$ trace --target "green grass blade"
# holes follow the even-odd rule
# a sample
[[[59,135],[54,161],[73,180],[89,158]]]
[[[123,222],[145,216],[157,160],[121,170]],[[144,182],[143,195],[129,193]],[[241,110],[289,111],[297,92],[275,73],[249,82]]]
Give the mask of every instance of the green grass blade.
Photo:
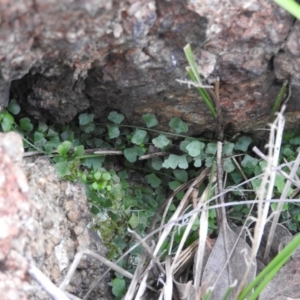
[[[286,80],[285,80],[277,96],[273,106],[272,109],[272,116],[277,110],[278,112],[279,107],[282,102],[282,100],[284,93],[285,93],[288,81]]]
[[[202,300],[210,300],[212,294],[212,290],[208,292],[203,296]]]
[[[291,0],[274,0],[274,2],[275,2],[286,10],[295,17],[299,19],[300,21],[300,7],[295,1]]]
[[[196,88],[196,89],[203,99],[204,99],[209,102],[213,105],[214,105],[213,102],[210,97],[207,91],[206,90],[206,89],[199,87]],[[189,67],[186,68],[187,71],[189,76],[193,82],[197,83],[197,81],[196,77],[193,72],[191,68]]]
[[[188,44],[184,47],[184,51],[190,67],[192,71],[195,76],[195,82],[202,84],[202,82],[199,74],[198,71],[194,56],[191,48],[190,44]]]
[[[249,300],[254,300],[259,294],[267,285],[280,269],[298,247],[300,244],[300,235],[298,235],[271,261],[257,277],[253,280],[239,296],[238,300],[243,300],[250,293],[252,289],[256,287],[256,289],[252,295],[250,296]]]
[[[232,293],[233,289],[233,287],[229,287],[226,292],[225,295],[222,300],[228,300]]]
[[[199,73],[197,67],[193,53],[190,45],[188,44],[184,47],[184,51],[189,64],[189,67],[187,67],[187,72],[189,76],[192,81],[201,85],[202,81]],[[215,119],[217,116],[215,108],[214,103],[209,95],[205,89],[200,87],[196,87],[196,89],[199,94],[200,95],[212,114]]]
[[[217,117],[215,109],[213,102],[209,96],[206,90],[202,88],[198,87],[196,87],[196,89],[198,93],[201,97],[212,114],[215,119]],[[189,67],[186,68],[189,76],[191,80],[197,83],[196,78],[191,68]]]

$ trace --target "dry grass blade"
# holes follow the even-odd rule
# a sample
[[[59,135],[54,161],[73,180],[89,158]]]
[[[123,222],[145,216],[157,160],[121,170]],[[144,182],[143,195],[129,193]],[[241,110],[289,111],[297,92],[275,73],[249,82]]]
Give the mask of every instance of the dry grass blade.
[[[144,250],[141,255],[139,259],[139,261],[134,273],[134,275],[131,281],[126,294],[124,298],[124,300],[130,300],[134,299],[134,296],[136,292],[138,284],[139,284],[140,280],[140,276],[141,276],[145,261],[146,261],[147,255],[147,251]]]
[[[198,240],[197,240],[183,250],[180,254],[180,256],[177,261],[176,267],[174,270],[174,276],[176,279],[180,277],[181,274],[185,271],[187,266],[190,265],[194,258],[195,253],[198,246]]]
[[[165,223],[165,219],[173,200],[175,195],[181,191],[185,190],[186,188],[190,187],[193,181],[188,181],[190,182],[187,182],[178,187],[166,201],[165,208],[162,218],[160,226],[163,227],[164,223]],[[184,210],[188,203],[188,201],[185,201],[184,205],[182,206],[182,210]],[[162,230],[159,235],[160,237],[162,232]],[[151,226],[151,229],[153,229],[153,226]],[[160,211],[159,209],[158,212]],[[157,213],[156,214],[157,216]],[[155,217],[154,218],[155,220]]]
[[[133,231],[128,228],[129,233],[131,233],[137,241],[141,244],[144,249],[143,253],[140,257],[139,262],[137,266],[133,277],[131,281],[130,285],[124,298],[124,300],[129,300],[134,299],[137,288],[138,285],[140,281],[140,277],[142,273],[144,263],[145,263],[147,257],[150,256],[155,264],[156,264],[161,274],[165,274],[165,271],[161,265],[158,259],[154,256],[153,255],[153,251],[150,247],[137,233]]]
[[[277,117],[272,125],[270,125],[271,129],[269,143],[267,146],[269,150],[267,160],[267,165],[265,169],[263,179],[260,187],[257,194],[259,200],[257,217],[255,229],[253,248],[253,257],[255,257],[258,250],[261,239],[263,234],[264,226],[267,220],[269,211],[270,203],[268,202],[264,202],[264,199],[271,199],[272,197],[275,181],[276,171],[278,164],[279,157],[283,131],[285,122],[282,112],[277,114]]]
[[[208,229],[208,211],[203,211],[201,214],[200,218],[200,222],[201,226],[199,228],[199,242],[197,251],[196,255],[194,271],[194,286],[197,290],[199,286],[200,288],[201,279],[203,271],[203,266],[204,262],[205,252],[206,241]]]
[[[178,292],[179,296],[179,299],[189,300],[193,300],[197,299],[196,296],[196,291],[193,285],[192,286],[192,281],[187,282],[189,283],[184,284],[177,282],[175,282],[176,288]]]
[[[141,244],[144,249],[148,254],[156,265],[162,274],[165,274],[165,271],[157,258],[153,255],[153,251],[149,246],[137,233],[133,231],[128,228],[129,233],[131,233],[137,241]]]
[[[203,267],[205,254],[205,250],[208,228],[208,211],[204,209],[207,207],[207,202],[209,199],[212,193],[212,184],[214,180],[215,174],[215,164],[214,164],[211,170],[211,172],[208,185],[201,197],[199,202],[198,203],[197,208],[201,206],[202,206],[204,210],[202,212],[200,216],[200,222],[201,226],[199,226],[199,240],[197,252],[195,259],[194,274],[194,286],[197,290],[201,283],[201,279],[203,271]]]
[[[69,300],[69,297],[66,296],[63,291],[58,288],[51,282],[49,278],[44,275],[40,270],[33,265],[30,265],[28,272],[31,276],[31,277],[35,279],[51,297],[55,300]]]
[[[168,236],[170,232],[176,224],[175,222],[182,213],[184,208],[186,205],[187,201],[189,201],[189,197],[193,191],[194,187],[205,179],[209,172],[209,169],[207,168],[196,178],[190,186],[185,195],[178,206],[176,210],[164,228],[164,229],[157,243],[156,247],[154,251],[154,255],[157,255],[163,243]]]
[[[172,300],[173,296],[173,273],[171,263],[171,257],[169,256],[168,255],[165,261],[166,267],[166,280],[165,282],[163,292],[164,290],[164,300]]]
[[[110,268],[118,272],[124,276],[130,279],[132,279],[133,275],[116,264],[108,260],[104,257],[99,254],[93,252],[93,251],[87,249],[82,251],[81,251],[76,254],[72,264],[71,265],[65,278],[59,287],[63,291],[69,283],[83,255],[87,254],[88,255],[98,260],[109,267]]]
[[[264,262],[267,263],[271,246],[273,242],[274,235],[278,222],[283,206],[285,202],[284,200],[288,197],[288,193],[291,186],[291,180],[287,180],[283,191],[280,197],[281,202],[279,203],[275,212],[275,215],[273,219],[271,228],[269,234],[265,252],[264,257]],[[299,169],[300,159],[300,151],[294,163],[290,174],[290,178],[294,178],[298,169]]]
[[[238,235],[230,229],[228,224],[224,206],[221,206],[218,211],[219,234],[216,242],[205,267],[203,274],[202,282],[207,284],[209,279],[213,289],[210,300],[218,300],[223,298],[229,287],[233,285],[236,281],[241,282],[244,276],[244,272],[249,266],[249,264],[251,249],[245,241]],[[221,205],[224,204],[224,198],[222,184],[223,186],[222,179],[223,175],[221,159],[222,155],[222,143],[218,141],[217,156],[217,172],[219,201]],[[251,282],[256,276],[256,264],[251,264],[247,278],[247,282]],[[233,299],[233,292],[228,299]],[[236,288],[232,290],[237,290],[237,286]]]
[[[203,181],[207,176],[210,170],[207,168],[191,183],[183,198],[179,204],[176,210],[170,219],[169,222],[165,225],[163,230],[160,235],[155,248],[153,252],[153,256],[156,257],[158,254],[162,245],[168,237],[173,228],[177,226],[177,219],[180,217],[188,203],[190,196],[193,192],[195,186]],[[149,273],[154,264],[153,258],[150,262],[146,272],[142,275],[142,282],[147,282]],[[135,299],[140,299],[137,297],[141,297],[145,293],[146,289],[146,284],[143,285],[141,284],[138,290],[137,295]],[[172,274],[176,268],[175,264],[179,254],[181,254],[179,250],[172,264]]]
[[[244,277],[242,281],[239,286],[236,296],[241,292],[245,285],[252,264],[256,261],[257,253],[259,249],[263,235],[265,225],[268,219],[268,215],[270,206],[270,202],[264,199],[271,199],[273,192],[278,164],[281,145],[282,137],[285,121],[283,114],[285,107],[283,104],[282,111],[278,113],[276,118],[272,124],[270,124],[271,129],[270,134],[268,146],[268,156],[263,158],[265,158],[267,162],[267,165],[265,169],[262,181],[259,189],[257,193],[258,202],[256,223],[254,231],[254,236],[252,240],[252,249],[250,263],[248,267],[245,272]]]
[[[178,263],[178,259],[181,253],[184,246],[189,235],[193,225],[196,220],[198,214],[196,213],[194,213],[189,220],[184,233],[182,237],[176,252],[172,265],[173,270],[175,270],[177,267]],[[201,208],[203,205],[205,197],[202,197],[206,194],[204,192],[203,194],[200,198],[200,200],[197,205],[196,208],[196,210]],[[197,191],[196,196],[193,192],[194,198],[192,199],[194,203],[195,199],[196,200],[198,193]],[[206,233],[204,239],[205,242],[206,237]]]

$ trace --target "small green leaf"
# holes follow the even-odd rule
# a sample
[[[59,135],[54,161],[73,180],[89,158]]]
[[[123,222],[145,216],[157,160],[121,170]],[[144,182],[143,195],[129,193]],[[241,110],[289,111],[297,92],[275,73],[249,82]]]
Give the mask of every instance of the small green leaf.
[[[114,123],[116,124],[120,124],[124,119],[124,116],[115,111],[111,112],[110,112],[108,116],[108,119]]]
[[[199,156],[197,156],[193,158],[194,162],[194,166],[198,168],[202,166],[202,158],[200,154]]]
[[[275,186],[276,186],[278,191],[281,193],[282,193],[285,185],[285,180],[283,176],[278,174],[276,174],[275,181]]]
[[[152,188],[156,188],[160,186],[162,181],[161,180],[161,179],[157,177],[154,173],[150,173],[152,174],[149,174],[145,176],[147,183],[151,185]]]
[[[149,114],[144,114],[142,117],[143,120],[146,124],[148,129],[149,128],[156,126],[158,123],[157,119],[155,115],[156,114],[147,113]]]
[[[165,160],[163,164],[163,167],[168,168],[176,169],[177,167],[177,166],[182,169],[186,169],[188,168],[188,164],[186,155],[179,156],[177,155],[172,154],[166,159]]]
[[[27,118],[24,118],[20,119],[20,126],[23,131],[31,131],[33,128],[33,126],[30,119],[26,117]]]
[[[165,135],[161,134],[157,137],[152,139],[152,141],[155,146],[156,147],[162,149],[170,144],[171,141],[165,136]]]
[[[100,190],[104,190],[102,189],[106,188],[107,184],[107,181],[100,181],[98,182],[97,183],[97,189]]]
[[[235,170],[235,167],[233,163],[231,158],[225,158],[223,165],[223,166],[225,172],[230,173]]]
[[[47,140],[45,139],[44,134],[38,131],[35,131],[34,134],[34,144],[38,146],[43,146],[47,144]]]
[[[132,214],[132,215],[128,222],[131,227],[132,228],[134,229],[138,226],[139,222],[139,218],[136,214]]]
[[[234,144],[229,142],[225,142],[227,143],[224,143],[223,148],[223,154],[226,156],[231,156],[233,154]]]
[[[238,171],[233,171],[235,172],[231,172],[230,175],[234,182],[236,184],[240,183],[243,178],[241,173]]]
[[[256,191],[260,188],[261,183],[261,179],[253,179],[252,181],[251,179],[251,184],[255,192]]]
[[[44,150],[46,154],[51,154],[51,153],[55,147],[54,147],[47,143],[47,144],[43,146]]]
[[[82,181],[85,183],[86,183],[87,179],[87,175],[84,173],[82,173],[81,176]]]
[[[51,128],[50,127],[46,135],[48,137],[52,137],[57,136],[58,138],[58,133]]]
[[[136,161],[139,154],[138,147],[133,147],[131,148],[126,148],[124,151],[124,155],[126,159],[130,162],[131,162],[131,163]]]
[[[193,141],[186,146],[187,151],[190,156],[195,157],[199,155],[200,155],[201,151],[205,146],[205,144],[201,142],[195,140]]]
[[[245,136],[241,136],[235,144],[234,148],[235,150],[239,150],[245,152],[247,151],[250,144],[251,144],[252,140],[250,137]]]
[[[51,153],[51,152],[54,148],[56,149],[60,143],[59,137],[57,136],[53,136],[46,144],[44,147],[47,153]]]
[[[110,178],[112,178],[110,173],[108,172],[103,172],[102,175],[102,179],[108,181],[112,179]]]
[[[94,114],[82,113],[84,114],[80,114],[79,117],[79,124],[82,125],[87,125],[93,122],[94,116]]]
[[[13,100],[10,101],[8,106],[7,109],[8,111],[14,115],[17,115],[20,111],[20,105],[16,102],[17,101],[13,99]]]
[[[57,149],[58,153],[63,157],[65,157],[67,153],[70,149],[72,145],[73,144],[69,141],[65,141],[59,145]]]
[[[162,165],[165,168],[169,168],[176,169],[178,165],[178,158],[179,156],[172,154],[166,159],[165,159]]]
[[[300,145],[300,136],[297,137],[293,138],[290,140],[290,143],[293,145]]]
[[[108,130],[108,134],[110,139],[112,139],[116,138],[120,135],[120,131],[118,126],[116,125],[109,125],[107,126]]]
[[[48,126],[45,122],[41,121],[40,120],[38,127],[38,129],[37,130],[44,133],[48,128]]]
[[[144,130],[136,129],[132,138],[131,137],[131,142],[137,145],[139,145],[143,143],[145,138],[147,134],[148,133]]]
[[[11,130],[15,121],[14,122],[14,118],[10,113],[6,112],[3,115],[2,121],[1,122],[2,130],[5,132],[7,132]]]
[[[188,131],[188,127],[186,123],[183,121],[182,120],[182,119],[178,117],[174,117],[174,119],[173,117],[169,123],[170,128],[174,129],[176,133],[186,132]]]
[[[74,134],[73,132],[72,132],[68,129],[63,131],[62,132],[60,135],[60,136],[62,140],[66,140],[71,139],[72,141]]]
[[[207,167],[211,167],[212,166],[215,159],[214,157],[206,157],[205,162],[205,166]]]
[[[246,168],[256,168],[254,167],[258,164],[259,160],[247,154],[246,154],[242,162],[241,163],[242,166]]]
[[[63,177],[67,175],[70,175],[71,173],[68,167],[67,161],[62,161],[64,162],[59,162],[55,164],[55,168],[57,172],[60,177]]]
[[[97,182],[93,182],[92,184],[92,188],[95,190],[99,189],[98,188],[98,186]]]
[[[186,138],[186,139],[180,142],[180,150],[181,150],[186,153],[188,153],[188,149],[187,151],[186,146],[190,144],[192,140],[190,138]]]
[[[87,167],[88,168],[92,168],[96,170],[102,167],[102,163],[104,162],[105,158],[104,156],[100,156],[96,157],[93,157],[85,159],[82,163],[82,165]]]
[[[158,171],[159,170],[162,168],[163,161],[162,160],[160,157],[154,157],[153,159],[152,157],[151,164],[151,165],[153,169]]]
[[[179,170],[177,169],[173,171],[173,173],[177,180],[183,183],[186,182],[187,182],[188,178],[188,174],[187,171],[183,170]]]
[[[80,146],[76,146],[74,149],[74,157],[76,157],[80,156],[84,154],[84,146],[82,145],[78,145]]]
[[[93,174],[94,179],[98,181],[101,177],[101,172],[98,171]]]
[[[80,127],[82,130],[83,131],[86,133],[90,133],[94,131],[95,129],[95,125],[94,123],[90,123],[92,124],[82,125]]]
[[[102,139],[98,138],[93,138],[86,141],[86,142],[89,147],[93,148],[97,147],[95,148],[99,148],[103,145],[104,141]]]
[[[284,156],[289,157],[287,158],[294,156],[295,155],[294,151],[293,151],[289,148],[287,147],[283,149],[283,152]]]
[[[294,223],[292,223],[288,225],[288,229],[291,231],[296,231],[297,229],[297,225]]]
[[[112,284],[112,292],[114,296],[118,299],[120,299],[125,295],[126,289],[125,280],[120,278],[116,278],[112,281],[111,286]]]
[[[177,188],[183,183],[181,183],[177,181],[170,181],[168,185],[169,185],[170,189],[174,191],[175,189],[176,191],[176,187]]]
[[[128,177],[128,172],[125,170],[120,170],[122,171],[118,172],[118,175],[120,179],[127,179]]]
[[[262,168],[260,169],[264,171],[267,165],[267,162],[265,160],[261,160],[259,163],[259,166]]]
[[[276,211],[279,203],[271,203],[271,209],[274,211]],[[281,211],[287,211],[288,209],[288,203],[284,203],[282,207]]]
[[[205,153],[208,154],[210,154],[215,155],[217,150],[217,144],[215,143],[208,143],[206,147]]]

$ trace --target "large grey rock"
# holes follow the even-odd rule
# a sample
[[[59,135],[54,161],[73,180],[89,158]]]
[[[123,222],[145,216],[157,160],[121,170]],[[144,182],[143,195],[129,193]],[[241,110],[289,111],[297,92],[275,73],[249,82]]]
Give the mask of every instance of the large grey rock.
[[[71,1],[46,0],[9,2],[0,0],[1,10],[0,54],[1,60],[0,92],[7,96],[7,88],[12,80],[11,95],[19,100],[27,110],[38,118],[44,117],[62,123],[70,121],[76,114],[88,109],[103,121],[109,111],[117,109],[126,115],[128,123],[140,124],[142,114],[150,112],[157,114],[162,129],[166,129],[170,117],[180,117],[190,124],[190,134],[198,134],[206,130],[214,129],[214,120],[196,93],[185,85],[181,85],[175,80],[186,78],[186,61],[182,48],[191,42],[202,76],[213,78],[219,76],[221,80],[221,100],[227,131],[231,132],[252,130],[266,124],[275,99],[283,80],[290,79],[292,87],[292,96],[288,107],[287,120],[294,126],[299,123],[297,97],[300,82],[299,75],[299,63],[298,25],[291,16],[272,1],[257,0],[245,1],[226,0],[206,1],[199,0],[149,1],[136,0],[120,1],[110,1],[81,0]]]

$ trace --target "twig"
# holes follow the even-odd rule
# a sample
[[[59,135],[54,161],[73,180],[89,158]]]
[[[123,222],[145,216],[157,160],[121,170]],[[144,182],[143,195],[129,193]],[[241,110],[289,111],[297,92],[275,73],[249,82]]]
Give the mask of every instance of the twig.
[[[49,279],[49,278],[44,275],[38,268],[31,264],[29,268],[28,272],[33,279],[38,282],[45,291],[55,300],[70,300],[70,298],[66,296],[64,292],[55,286]]]
[[[205,85],[192,81],[188,80],[184,80],[176,79],[176,81],[183,84],[187,84],[189,89],[192,86],[197,88],[201,88],[210,89],[214,87],[209,85]]]
[[[165,270],[164,269],[157,258],[153,255],[153,251],[145,241],[134,231],[129,228],[128,227],[128,232],[132,234],[134,238],[138,241],[147,252],[149,256],[150,256],[154,263],[155,263],[162,274],[165,274]]]
[[[117,272],[128,278],[132,279],[133,275],[116,264],[108,260],[102,256],[93,252],[93,251],[87,249],[81,251],[76,254],[72,264],[71,265],[65,278],[62,283],[61,282],[59,289],[64,290],[69,283],[81,259],[84,254],[86,254],[93,257]]]

